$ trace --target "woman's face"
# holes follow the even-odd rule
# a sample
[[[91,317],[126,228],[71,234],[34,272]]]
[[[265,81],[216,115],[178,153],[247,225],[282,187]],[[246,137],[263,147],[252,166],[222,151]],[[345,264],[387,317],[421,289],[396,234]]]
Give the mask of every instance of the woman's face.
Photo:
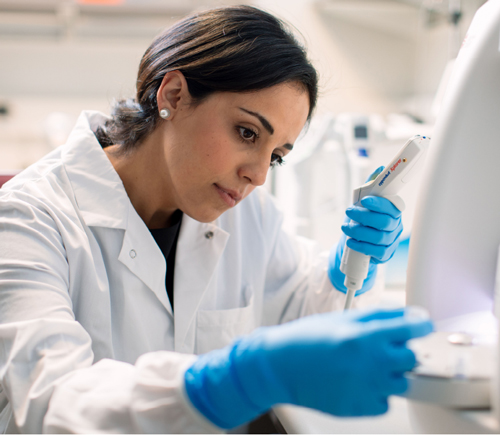
[[[194,219],[203,222],[211,222],[227,210],[235,206],[258,186],[264,184],[270,167],[281,163],[291,150],[307,119],[309,108],[309,100],[307,92],[296,84],[282,84],[266,89],[249,93],[214,93],[200,104],[193,107],[188,104],[179,103],[170,119],[162,122],[162,137],[166,171],[165,181],[169,199],[174,207],[180,209]]]

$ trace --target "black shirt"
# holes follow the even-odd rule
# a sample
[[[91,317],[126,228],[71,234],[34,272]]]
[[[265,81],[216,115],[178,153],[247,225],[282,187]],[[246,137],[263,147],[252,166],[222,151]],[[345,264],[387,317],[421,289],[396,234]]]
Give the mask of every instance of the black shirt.
[[[158,229],[150,229],[150,231],[166,260],[167,269],[166,276],[166,281],[165,283],[167,292],[172,308],[172,313],[174,310],[174,275],[175,259],[177,242],[182,220],[183,213],[179,210],[177,210],[172,217],[172,223],[170,227]]]

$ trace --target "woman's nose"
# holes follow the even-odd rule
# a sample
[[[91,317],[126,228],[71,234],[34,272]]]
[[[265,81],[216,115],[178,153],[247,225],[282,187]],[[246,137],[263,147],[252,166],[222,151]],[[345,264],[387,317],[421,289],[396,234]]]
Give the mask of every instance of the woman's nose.
[[[254,162],[243,165],[240,169],[239,173],[240,177],[246,178],[252,185],[256,186],[260,186],[264,184],[266,180],[267,174],[269,170],[269,160],[260,159]]]

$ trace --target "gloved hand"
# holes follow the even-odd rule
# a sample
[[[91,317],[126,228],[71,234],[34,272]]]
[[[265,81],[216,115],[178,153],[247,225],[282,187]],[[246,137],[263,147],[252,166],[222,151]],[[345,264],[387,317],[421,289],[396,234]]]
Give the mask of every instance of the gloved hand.
[[[376,264],[384,263],[392,257],[399,243],[399,238],[403,230],[403,226],[401,220],[401,212],[388,200],[382,197],[368,196],[361,200],[361,206],[351,206],[347,208],[346,214],[350,220],[342,225],[342,230],[350,239],[347,240],[347,246],[352,249],[365,254],[371,256],[371,263]]]
[[[413,368],[416,362],[413,352],[406,347],[406,340],[426,335],[432,331],[432,324],[421,316],[413,317],[408,309],[404,310],[370,310],[314,315],[278,326],[262,328],[224,348],[200,356],[185,374],[185,385],[188,397],[196,408],[213,423],[222,428],[229,429],[249,421],[276,404],[291,404],[308,407],[339,416],[357,416],[382,414],[388,410],[388,395],[401,394],[407,389],[407,382],[402,373]]]
[[[367,196],[361,200],[361,206],[349,206],[346,211],[347,218],[341,228],[344,233],[336,246],[330,252],[328,272],[331,283],[339,290],[345,293],[347,290],[344,284],[345,275],[340,271],[340,265],[347,237],[347,246],[356,251],[361,252],[371,257],[368,275],[364,282],[361,290],[357,291],[356,295],[366,292],[373,286],[376,276],[377,264],[384,263],[392,257],[399,244],[399,238],[403,230],[401,218],[401,211],[388,200],[384,198],[373,196]],[[367,181],[375,178],[385,167],[380,167],[369,177]]]

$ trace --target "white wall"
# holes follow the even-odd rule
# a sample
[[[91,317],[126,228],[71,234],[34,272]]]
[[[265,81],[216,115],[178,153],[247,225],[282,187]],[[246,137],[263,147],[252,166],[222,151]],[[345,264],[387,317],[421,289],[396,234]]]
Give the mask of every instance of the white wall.
[[[140,59],[156,34],[176,21],[191,10],[219,4],[219,0],[186,0],[182,2],[175,0],[127,0],[121,12],[113,13],[113,7],[108,7],[106,13],[94,13],[98,8],[92,5],[78,14],[72,5],[77,4],[71,0],[17,0],[8,7],[0,2],[0,106],[9,110],[7,115],[0,114],[0,171],[25,168],[52,149],[53,141],[48,140],[48,124],[55,113],[65,114],[65,123],[74,124],[79,113],[87,108],[109,113],[112,101],[117,98],[135,96],[135,82]],[[31,1],[33,9],[48,8],[45,12],[31,13],[29,7]],[[58,3],[61,8],[46,7]]]
[[[23,169],[48,152],[53,144],[47,137],[48,133],[47,125],[54,113],[63,113],[71,124],[75,122],[78,115],[82,110],[91,109],[109,112],[113,99],[134,96],[135,92],[135,82],[138,66],[143,53],[159,29],[157,25],[148,29],[147,36],[109,37],[90,37],[84,38],[47,35],[24,36],[0,35],[0,57],[2,64],[0,71],[0,105],[8,109],[8,115],[0,115],[0,171],[10,169]]]
[[[455,40],[450,25],[444,21],[440,21],[436,26],[427,27],[419,35],[416,46],[413,97],[410,98],[405,107],[414,112],[414,114],[425,119],[434,120],[436,115],[431,113],[432,109],[431,105],[443,73],[449,60],[456,57],[458,50],[477,9],[483,4],[486,0],[461,0],[463,15],[459,26],[458,41]],[[424,18],[420,16],[420,28],[424,27]]]
[[[147,39],[103,40],[63,40],[43,38],[33,39],[16,39],[11,41],[0,38],[0,58],[4,67],[0,69],[0,105],[7,107],[8,116],[0,116],[0,170],[16,168],[23,169],[38,159],[51,149],[51,144],[48,138],[47,124],[54,113],[63,113],[73,125],[78,115],[82,110],[91,109],[109,112],[111,104],[114,98],[134,96],[135,80],[140,59],[151,40]]]
[[[431,121],[430,106],[450,55],[448,49],[451,26],[442,16],[432,25],[428,25],[429,15],[424,11],[433,4],[441,13],[446,11],[447,0],[426,1],[350,0],[258,0],[257,4],[283,18],[294,25],[305,41],[312,61],[320,73],[322,92],[317,113],[328,111],[336,113],[353,112],[387,114],[391,112],[409,111]],[[463,38],[474,13],[485,0],[462,0],[463,16],[460,25],[460,38]]]
[[[36,161],[52,150],[54,146],[64,142],[60,135],[68,134],[81,111],[87,109],[99,110],[105,112],[109,112],[109,104],[106,98],[98,97],[78,97],[68,96],[64,97],[56,96],[52,97],[38,96],[20,96],[16,95],[8,98],[3,98],[3,102],[9,109],[9,116],[0,116],[0,172],[23,169]],[[56,131],[49,126],[52,117],[58,117],[60,122],[56,126]],[[52,131],[52,139],[47,136]]]
[[[430,120],[430,106],[449,55],[448,51],[449,25],[442,20],[433,27],[425,27],[422,10],[408,3],[385,0],[258,0],[252,3],[271,11],[291,22],[306,41],[310,57],[321,76],[321,91],[317,114],[332,112],[336,114],[348,111],[387,114],[391,112],[405,110]],[[149,23],[143,19],[131,20],[128,26],[105,20],[91,26],[84,23],[78,32],[61,36],[16,36],[5,34],[0,28],[0,107],[3,103],[10,111],[10,116],[0,116],[0,170],[10,168],[23,168],[40,157],[48,149],[44,131],[47,116],[54,111],[66,112],[71,119],[75,119],[80,110],[92,108],[107,111],[113,98],[133,95],[138,64],[141,56],[155,34],[165,25],[171,24],[177,17],[163,15]],[[461,29],[462,37],[474,13],[483,0],[462,0],[464,11]],[[227,3],[211,1],[215,4]]]

